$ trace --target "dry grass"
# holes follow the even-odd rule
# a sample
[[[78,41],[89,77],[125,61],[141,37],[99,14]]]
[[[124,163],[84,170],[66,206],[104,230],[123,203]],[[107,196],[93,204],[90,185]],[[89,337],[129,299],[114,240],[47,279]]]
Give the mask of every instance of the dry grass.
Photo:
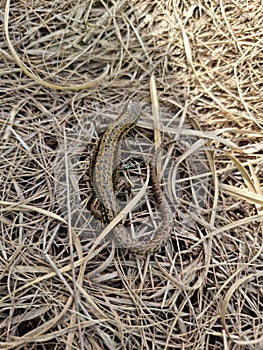
[[[0,177],[1,181],[0,214],[0,349],[263,349],[262,253],[263,157],[262,108],[263,104],[262,5],[261,1],[157,1],[121,1],[48,0],[28,1],[7,1],[6,10],[2,5],[1,52]],[[100,223],[81,204],[89,202],[89,194],[80,183],[85,174],[90,153],[90,145],[128,99],[138,100],[155,106],[153,114],[160,117],[167,167],[163,175],[174,212],[174,229],[169,244],[158,254],[142,259],[112,246],[94,245],[93,235],[101,232]],[[142,140],[146,140],[147,129],[152,128],[147,111],[140,120]]]

